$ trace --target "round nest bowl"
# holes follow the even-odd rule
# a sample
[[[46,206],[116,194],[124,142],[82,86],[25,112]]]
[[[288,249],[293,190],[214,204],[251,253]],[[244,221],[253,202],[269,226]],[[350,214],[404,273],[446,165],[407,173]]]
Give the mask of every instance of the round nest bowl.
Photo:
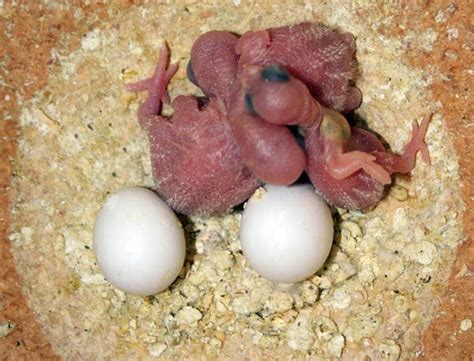
[[[227,1],[220,3],[181,1],[153,4],[137,1],[75,5],[45,0],[20,4],[3,3],[0,8],[2,61],[0,145],[0,347],[4,360],[95,359],[214,359],[473,360],[474,282],[474,220],[473,207],[474,145],[472,88],[474,67],[471,56],[473,7],[469,1],[442,1],[372,2],[336,0],[322,3],[307,1]],[[394,151],[399,151],[408,137],[411,121],[433,113],[427,139],[433,161],[430,167],[419,161],[411,177],[395,177],[395,186],[385,200],[366,214],[339,211],[336,247],[325,268],[300,289],[275,288],[251,271],[238,249],[239,213],[210,219],[194,218],[184,220],[192,252],[187,255],[185,271],[169,290],[151,297],[129,296],[111,287],[99,274],[91,247],[94,216],[108,193],[123,186],[152,186],[146,136],[136,122],[136,108],[143,98],[126,93],[124,83],[145,77],[151,70],[163,40],[169,43],[172,58],[180,67],[171,84],[170,97],[197,91],[186,79],[185,70],[193,40],[206,31],[222,28],[236,33],[297,23],[303,21],[321,22],[355,35],[360,74],[357,85],[363,92],[363,103],[357,114],[369,128],[381,135]]]

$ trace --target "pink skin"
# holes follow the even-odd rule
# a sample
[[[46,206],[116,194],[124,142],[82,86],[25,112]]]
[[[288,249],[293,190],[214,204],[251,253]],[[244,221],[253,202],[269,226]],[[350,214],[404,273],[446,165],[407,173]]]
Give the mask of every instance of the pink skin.
[[[307,88],[302,82],[292,76],[283,68],[276,66],[268,66],[266,67],[249,65],[244,68],[240,75],[240,80],[244,88],[247,95],[251,101],[254,112],[267,122],[280,125],[292,125],[309,126],[315,122],[323,114],[319,103],[314,100]]]
[[[303,150],[298,144],[288,128],[284,126],[268,123],[249,111],[245,103],[245,94],[242,88],[231,95],[230,102],[229,123],[239,146],[241,158],[257,178],[266,183],[277,185],[288,185],[294,183],[302,173],[306,164],[306,157]]]
[[[299,81],[293,78],[291,84],[279,92],[285,94],[292,92],[292,97],[289,102],[278,101],[277,85],[267,84],[258,85],[263,82],[260,75],[262,67],[249,67],[239,77],[237,82],[230,81],[237,75],[237,56],[233,50],[238,39],[233,34],[222,32],[211,32],[203,35],[197,40],[193,47],[191,56],[192,74],[195,80],[206,94],[218,95],[224,100],[229,116],[228,120],[239,147],[242,160],[259,180],[270,184],[285,185],[293,183],[302,173],[306,164],[304,152],[299,146],[291,133],[286,127],[273,125],[268,123],[287,124],[311,124],[319,109],[314,101],[308,101],[310,95],[306,87]],[[255,93],[256,104],[266,118],[262,119],[247,109],[245,105],[245,95],[249,92]],[[275,113],[285,114],[291,110],[290,118],[285,123],[285,119],[275,119]],[[265,97],[266,92],[273,89],[273,103],[265,107],[265,103],[271,98]],[[279,103],[279,108],[272,109]]]
[[[217,96],[226,99],[232,89],[237,73],[238,57],[234,49],[238,39],[236,36],[228,32],[220,31],[210,31],[200,36],[193,45],[191,52],[191,67],[194,78],[198,85],[207,96]]]
[[[388,152],[373,152],[377,159],[377,163],[383,165],[391,174],[395,173],[408,174],[415,166],[417,152],[419,151],[424,162],[429,165],[431,164],[429,153],[425,139],[427,129],[431,116],[426,116],[422,121],[420,125],[414,120],[412,124],[412,137],[409,143],[405,147],[403,154],[399,156]]]
[[[138,114],[139,121],[149,135],[156,188],[162,197],[177,211],[187,214],[212,214],[221,213],[246,199],[258,186],[257,179],[270,184],[287,185],[296,181],[305,168],[316,189],[331,203],[339,207],[351,209],[369,209],[380,201],[393,173],[408,173],[413,169],[418,151],[429,164],[429,153],[424,139],[430,117],[425,118],[419,126],[414,122],[412,138],[401,156],[388,152],[374,135],[362,129],[352,128],[338,111],[349,111],[359,106],[361,99],[360,91],[352,85],[354,74],[354,39],[351,34],[335,32],[320,24],[303,23],[292,26],[247,33],[238,39],[230,33],[214,31],[201,36],[194,45],[188,75],[210,98],[207,104],[201,106],[197,98],[180,96],[173,101],[174,113],[170,120],[159,116],[162,102],[168,100],[166,87],[176,70],[176,65],[168,65],[168,49],[162,48],[160,60],[152,77],[128,86],[131,91],[148,91],[149,96],[140,107]],[[299,125],[305,129],[305,154],[286,125]]]
[[[140,106],[138,112],[138,118],[142,127],[146,128],[150,125],[150,121],[154,123],[161,110],[162,102],[169,103],[169,97],[167,91],[167,87],[171,79],[178,69],[177,64],[172,64],[168,66],[168,62],[169,56],[167,47],[163,46],[160,51],[160,57],[152,77],[135,83],[128,84],[127,89],[132,92],[148,91],[148,97]]]
[[[217,98],[211,98],[207,104],[200,106],[197,98],[190,96],[179,96],[173,102],[174,113],[170,120],[159,115],[163,99],[166,95],[167,84],[176,70],[176,65],[168,65],[168,48],[162,47],[160,54],[160,58],[152,77],[134,84],[129,84],[128,89],[132,91],[148,90],[148,97],[139,108],[138,115],[140,124],[148,132],[155,188],[160,195],[172,208],[181,213],[189,215],[207,215],[223,213],[247,199],[258,188],[259,183],[241,160],[238,147],[227,121],[222,102]]]
[[[384,186],[391,183],[391,175],[395,173],[408,173],[413,169],[418,151],[422,154],[422,158],[426,163],[430,163],[428,149],[424,141],[430,117],[423,118],[420,127],[414,125],[412,139],[407,145],[402,156],[387,152],[381,142],[370,132],[357,128],[351,128],[343,116],[334,111],[326,109],[321,123],[306,129],[305,138],[308,158],[307,173],[316,189],[320,193],[331,203],[340,208],[365,210],[373,207],[380,201],[384,194]]]
[[[260,65],[264,66],[274,64],[283,66],[294,76],[305,84],[318,102],[327,107],[338,111],[345,112],[356,109],[361,103],[361,93],[353,84],[355,76],[355,41],[352,34],[336,32],[324,25],[306,22],[294,25],[253,32],[247,32],[239,39],[236,45],[236,51],[239,56],[239,67],[241,71],[246,64]]]

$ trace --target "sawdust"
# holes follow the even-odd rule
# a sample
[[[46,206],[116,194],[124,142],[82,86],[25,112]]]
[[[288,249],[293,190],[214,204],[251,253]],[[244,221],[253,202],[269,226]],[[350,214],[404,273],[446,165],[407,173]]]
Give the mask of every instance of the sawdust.
[[[125,358],[139,355],[170,358],[202,354],[212,358],[272,357],[357,359],[366,356],[378,359],[404,359],[418,354],[421,333],[431,319],[441,295],[461,237],[458,215],[461,211],[458,165],[437,104],[430,104],[427,87],[437,75],[431,69],[417,70],[409,67],[400,60],[407,46],[416,40],[415,34],[408,34],[409,39],[384,37],[343,7],[336,8],[330,4],[271,5],[267,2],[211,5],[183,1],[181,6],[151,5],[130,10],[106,29],[94,29],[83,38],[81,49],[60,60],[61,69],[50,78],[48,87],[25,105],[21,118],[20,156],[17,161],[11,241],[18,270],[23,280],[23,289],[57,352],[65,357],[89,359],[100,353],[106,358]],[[173,59],[181,65],[171,87],[171,96],[197,91],[185,78],[185,67],[193,41],[200,33],[213,29],[226,29],[241,33],[247,30],[294,23],[303,20],[321,21],[355,33],[362,76],[358,83],[364,95],[364,104],[357,113],[398,152],[409,138],[411,121],[435,111],[428,133],[428,142],[433,162],[430,168],[419,162],[411,179],[400,177],[396,179],[397,186],[377,208],[367,213],[335,211],[338,222],[336,242],[327,265],[310,280],[288,288],[275,286],[252,271],[241,254],[238,236],[240,213],[208,219],[195,218],[185,221],[189,249],[185,270],[170,289],[156,296],[144,298],[126,295],[110,286],[100,274],[91,249],[93,224],[96,213],[109,193],[126,186],[152,186],[147,137],[139,127],[135,115],[139,100],[125,92],[123,82],[145,77],[151,70],[163,40],[169,41]],[[434,35],[429,33],[419,36],[419,45],[428,51]],[[254,15],[267,13],[270,8],[273,16]]]

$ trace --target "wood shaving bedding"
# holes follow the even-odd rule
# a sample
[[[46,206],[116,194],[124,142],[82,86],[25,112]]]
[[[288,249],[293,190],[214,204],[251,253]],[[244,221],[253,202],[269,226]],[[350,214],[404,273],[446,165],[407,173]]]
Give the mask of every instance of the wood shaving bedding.
[[[365,213],[335,210],[337,233],[332,253],[323,270],[309,280],[289,287],[275,286],[253,272],[241,254],[238,236],[240,213],[207,219],[194,218],[187,220],[188,254],[185,268],[171,289],[152,297],[129,296],[111,287],[99,272],[92,250],[92,229],[95,215],[109,193],[126,186],[152,186],[147,139],[135,119],[139,98],[124,91],[123,83],[149,75],[163,40],[169,41],[173,60],[180,62],[180,69],[172,84],[171,96],[197,91],[185,78],[185,69],[193,41],[200,33],[214,29],[226,29],[241,33],[245,30],[285,25],[305,20],[321,21],[355,34],[362,76],[357,83],[364,95],[364,103],[357,113],[397,151],[406,143],[412,121],[438,109],[436,104],[431,104],[427,86],[437,75],[430,69],[421,70],[407,67],[400,60],[412,40],[428,50],[433,34],[397,39],[382,36],[345,8],[331,4],[272,5],[272,16],[261,16],[269,6],[267,2],[211,5],[180,1],[181,6],[151,5],[131,9],[106,29],[95,29],[83,37],[81,49],[61,60],[61,70],[52,76],[48,87],[25,105],[21,118],[20,156],[17,162],[11,240],[18,270],[23,279],[24,291],[57,352],[67,358],[89,359],[100,353],[106,358],[124,359],[134,356],[174,358],[199,354],[226,359],[280,357],[362,359],[366,357],[389,360],[404,359],[418,354],[421,333],[433,315],[445,285],[462,234],[457,215],[461,213],[458,167],[442,118],[436,114],[431,123],[427,137],[433,163],[429,168],[419,161],[410,180],[399,176],[388,197],[375,210]]]

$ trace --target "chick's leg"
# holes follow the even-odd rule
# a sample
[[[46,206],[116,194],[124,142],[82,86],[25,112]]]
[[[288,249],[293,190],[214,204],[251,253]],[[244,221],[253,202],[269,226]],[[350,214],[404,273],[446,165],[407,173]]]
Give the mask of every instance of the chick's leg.
[[[419,126],[416,121],[413,121],[412,130],[412,136],[410,142],[405,147],[403,154],[399,155],[388,152],[373,152],[377,159],[377,162],[382,165],[391,173],[400,173],[405,174],[410,172],[415,166],[417,152],[420,152],[421,156],[425,163],[431,164],[429,152],[425,139],[426,134],[431,115],[428,115],[423,120]]]
[[[360,170],[364,171],[376,180],[382,184],[390,184],[391,182],[390,173],[381,165],[376,162],[376,157],[372,154],[361,151],[352,151],[344,153],[341,149],[335,149],[329,153],[331,154],[326,154],[326,159],[327,169],[331,176],[337,179],[343,179],[348,177]]]
[[[376,162],[376,157],[371,153],[372,149],[383,149],[383,147],[377,139],[371,135],[359,132],[356,128],[352,129],[346,119],[339,113],[329,109],[325,109],[325,113],[321,122],[320,128],[320,132],[324,147],[323,157],[329,173],[334,179],[343,179],[348,177],[360,170],[364,170],[368,174],[382,184],[388,184],[391,182],[390,173],[381,165]]]
[[[172,77],[175,73],[177,69],[177,64],[168,65],[169,59],[169,53],[166,45],[161,48],[159,60],[155,68],[154,74],[150,78],[139,81],[135,83],[127,84],[127,90],[134,92],[148,91],[148,96],[144,102],[140,106],[138,113],[138,119],[143,127],[149,120],[154,118],[160,114],[162,102],[169,102],[167,87]]]

